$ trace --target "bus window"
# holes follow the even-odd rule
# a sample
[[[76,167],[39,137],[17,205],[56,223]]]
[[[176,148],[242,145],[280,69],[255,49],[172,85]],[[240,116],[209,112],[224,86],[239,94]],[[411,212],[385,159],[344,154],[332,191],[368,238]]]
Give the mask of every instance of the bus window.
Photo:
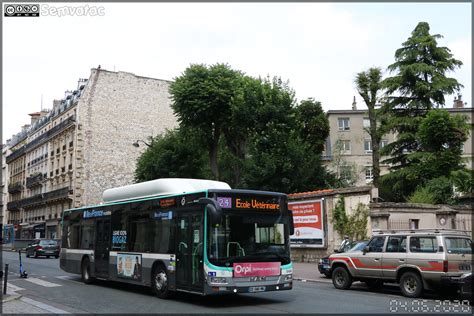
[[[94,222],[93,218],[88,220],[83,220],[81,228],[81,249],[93,249],[94,243]]]

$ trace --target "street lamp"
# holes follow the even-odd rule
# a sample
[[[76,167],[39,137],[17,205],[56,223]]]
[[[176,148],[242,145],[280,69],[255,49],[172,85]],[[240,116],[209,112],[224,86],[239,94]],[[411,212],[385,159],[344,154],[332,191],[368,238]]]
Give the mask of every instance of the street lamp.
[[[136,148],[140,147],[139,142],[141,142],[147,146],[147,147],[151,147],[151,144],[148,143],[142,140],[137,140],[132,144],[134,147],[138,147]]]

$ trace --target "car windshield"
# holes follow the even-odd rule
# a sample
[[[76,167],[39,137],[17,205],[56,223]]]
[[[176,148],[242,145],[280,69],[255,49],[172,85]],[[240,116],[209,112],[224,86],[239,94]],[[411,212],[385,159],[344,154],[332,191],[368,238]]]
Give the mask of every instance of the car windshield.
[[[220,265],[231,266],[233,262],[280,261],[283,265],[290,262],[289,248],[285,242],[289,236],[284,224],[287,220],[282,215],[227,214],[222,216],[222,222],[218,225],[209,225],[208,244],[208,257],[210,262],[216,265]]]
[[[55,246],[57,245],[56,241],[52,240],[44,240],[40,241],[39,245],[46,246]]]
[[[472,254],[472,243],[470,239],[466,238],[445,237],[445,241],[448,254],[449,253],[468,254]]]
[[[347,251],[349,252],[358,251],[362,251],[367,244],[369,242],[365,241],[360,241],[362,242],[358,242],[349,250]]]

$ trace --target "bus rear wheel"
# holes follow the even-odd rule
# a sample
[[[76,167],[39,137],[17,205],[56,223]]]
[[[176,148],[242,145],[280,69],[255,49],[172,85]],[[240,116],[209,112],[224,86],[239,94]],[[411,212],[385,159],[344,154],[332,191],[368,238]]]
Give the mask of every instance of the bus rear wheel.
[[[168,281],[168,274],[166,268],[164,268],[161,264],[154,269],[152,276],[151,282],[151,286],[153,291],[159,298],[164,299],[169,298],[170,296],[169,286]]]
[[[89,258],[85,258],[82,263],[81,270],[82,276],[82,280],[85,284],[89,284],[93,283],[94,279],[91,275],[90,261]]]

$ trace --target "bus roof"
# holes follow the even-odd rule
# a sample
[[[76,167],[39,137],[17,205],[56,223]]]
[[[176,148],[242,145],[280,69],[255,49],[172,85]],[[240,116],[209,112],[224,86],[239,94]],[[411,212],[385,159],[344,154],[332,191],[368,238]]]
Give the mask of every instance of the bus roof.
[[[191,192],[202,191],[206,191],[210,189],[232,189],[227,183],[218,181],[197,179],[173,178],[163,178],[155,180],[129,185],[105,190],[103,194],[103,199],[104,203],[118,202],[121,201],[140,199],[151,197],[165,196],[190,193]]]

